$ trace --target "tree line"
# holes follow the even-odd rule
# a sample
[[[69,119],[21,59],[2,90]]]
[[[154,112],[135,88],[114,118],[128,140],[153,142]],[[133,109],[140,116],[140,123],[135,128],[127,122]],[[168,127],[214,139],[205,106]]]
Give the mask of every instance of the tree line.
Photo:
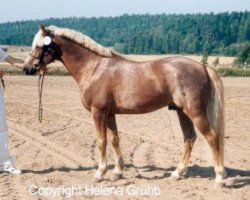
[[[0,44],[13,45],[31,45],[34,35],[37,31],[37,26],[40,22],[46,25],[54,25],[71,28],[79,31],[89,36],[104,46],[111,47],[122,53],[147,54],[177,54],[181,53],[188,54],[213,54],[234,55],[250,41],[250,11],[228,13],[228,12],[216,14],[212,13],[206,14],[163,14],[151,15],[147,14],[139,15],[129,15],[125,14],[118,17],[95,17],[89,18],[81,17],[59,18],[51,18],[44,20],[37,20],[21,21],[5,23],[0,23]]]

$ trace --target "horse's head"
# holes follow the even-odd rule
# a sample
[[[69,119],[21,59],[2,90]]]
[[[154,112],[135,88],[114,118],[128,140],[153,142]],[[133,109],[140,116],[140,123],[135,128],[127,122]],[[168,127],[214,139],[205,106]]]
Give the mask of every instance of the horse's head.
[[[45,66],[56,60],[60,58],[61,54],[60,48],[58,46],[55,41],[55,36],[50,33],[43,25],[39,25],[39,30],[35,36],[33,40],[32,47],[30,54],[28,56],[25,61],[25,65],[30,65],[35,64],[39,65],[39,67]]]

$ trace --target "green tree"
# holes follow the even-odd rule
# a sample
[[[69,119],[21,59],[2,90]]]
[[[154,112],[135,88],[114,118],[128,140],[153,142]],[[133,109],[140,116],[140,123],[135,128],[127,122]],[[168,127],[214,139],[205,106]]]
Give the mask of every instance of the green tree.
[[[215,68],[216,67],[219,65],[219,57],[218,57],[214,60],[213,64]]]
[[[203,55],[201,61],[202,64],[205,65],[209,63],[207,63],[208,59],[208,54],[206,53],[204,54]]]
[[[37,31],[37,24],[42,23],[46,25],[54,25],[74,29],[84,33],[92,38],[102,45],[115,48],[117,51],[127,53],[138,53],[142,54],[153,53],[189,53],[204,54],[202,53],[214,54],[237,55],[239,49],[232,47],[237,45],[250,41],[250,11],[243,12],[221,13],[216,14],[212,13],[208,14],[183,14],[179,15],[175,14],[165,14],[151,15],[147,14],[141,15],[129,15],[125,14],[117,17],[95,17],[87,18],[83,17],[57,18],[51,18],[44,20],[24,21],[20,21],[8,23],[0,23],[0,44],[15,45],[31,45],[34,36]]]
[[[235,65],[239,67],[250,67],[250,43],[247,43],[242,50],[238,53],[237,58],[235,62]]]
[[[122,43],[115,43],[114,47],[113,47],[115,51],[122,53],[124,53],[125,49],[125,45]]]

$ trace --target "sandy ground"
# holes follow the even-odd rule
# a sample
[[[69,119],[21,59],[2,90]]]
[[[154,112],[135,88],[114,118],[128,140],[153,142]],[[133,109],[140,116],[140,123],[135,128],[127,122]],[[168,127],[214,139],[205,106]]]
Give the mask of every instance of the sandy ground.
[[[37,77],[13,77],[7,76],[5,96],[7,114],[9,129],[9,140],[10,150],[16,160],[17,165],[23,172],[20,176],[14,176],[4,173],[0,174],[0,200],[61,199],[67,199],[68,192],[65,188],[75,187],[82,188],[89,187],[99,188],[103,187],[108,188],[116,187],[118,191],[123,191],[125,195],[119,196],[114,194],[110,195],[93,195],[85,190],[78,192],[73,193],[70,199],[186,199],[250,199],[250,145],[250,78],[223,78],[226,96],[226,156],[225,163],[229,177],[226,181],[226,188],[214,188],[214,172],[212,166],[210,151],[204,138],[199,134],[195,144],[186,177],[178,181],[171,180],[170,175],[179,160],[183,146],[183,140],[176,113],[165,108],[145,115],[118,115],[118,125],[122,151],[126,163],[126,167],[123,179],[116,182],[109,182],[110,169],[106,175],[107,180],[97,184],[90,181],[97,165],[97,156],[95,144],[95,130],[91,116],[81,105],[77,86],[71,77],[46,77],[43,97],[44,111],[44,120],[40,125],[37,116],[38,102]],[[133,188],[149,189],[153,187],[160,188],[160,195],[133,195],[128,195],[128,192],[132,193]],[[44,193],[43,188],[47,188],[47,192],[61,188],[65,189],[64,194],[59,193],[56,197],[40,195],[33,196],[29,194]],[[111,170],[114,162],[112,148],[108,146],[108,163]],[[128,187],[132,190],[127,191]]]

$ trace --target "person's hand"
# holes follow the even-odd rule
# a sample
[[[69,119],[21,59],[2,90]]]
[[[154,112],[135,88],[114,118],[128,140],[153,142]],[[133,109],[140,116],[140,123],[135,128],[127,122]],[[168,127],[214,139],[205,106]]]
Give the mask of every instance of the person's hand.
[[[23,68],[24,67],[24,63],[13,63],[12,65],[19,68]]]
[[[24,71],[26,75],[35,75],[37,73],[37,69],[35,67],[31,66],[27,67],[24,67],[23,70]]]
[[[24,66],[24,61],[20,59],[12,57],[13,56],[8,55],[6,59],[4,60],[14,66],[19,68],[23,68]]]
[[[0,68],[0,78],[3,78],[4,74],[3,70]]]

